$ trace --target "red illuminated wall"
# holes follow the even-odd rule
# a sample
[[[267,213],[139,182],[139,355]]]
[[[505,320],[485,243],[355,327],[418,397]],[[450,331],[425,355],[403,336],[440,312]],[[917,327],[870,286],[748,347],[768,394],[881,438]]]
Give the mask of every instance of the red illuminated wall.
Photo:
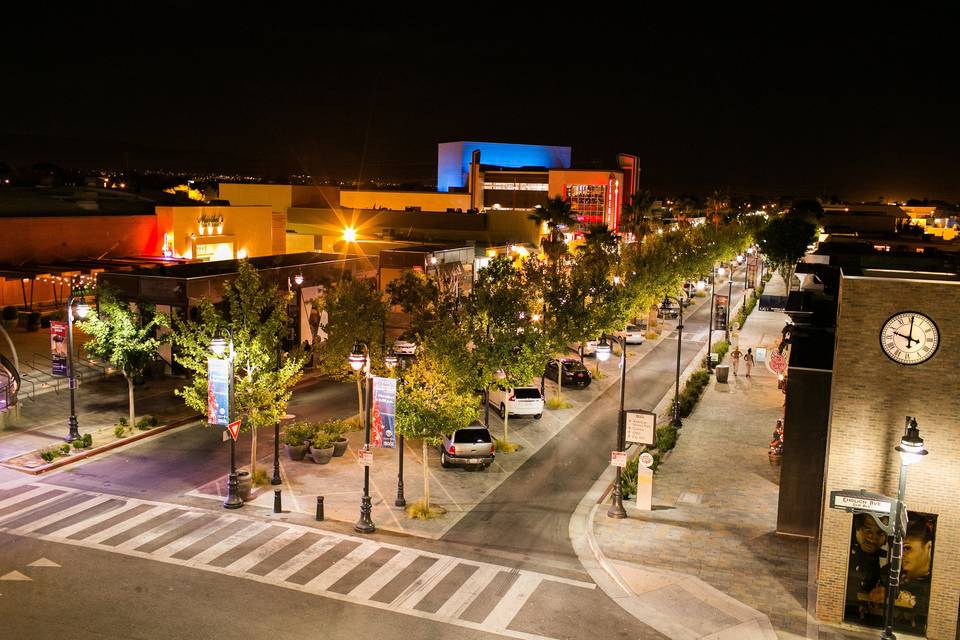
[[[109,216],[83,216],[0,218],[0,263],[15,265],[27,263],[51,264],[73,259],[108,257],[126,257],[158,254],[160,242],[158,238],[156,216],[149,215]]]

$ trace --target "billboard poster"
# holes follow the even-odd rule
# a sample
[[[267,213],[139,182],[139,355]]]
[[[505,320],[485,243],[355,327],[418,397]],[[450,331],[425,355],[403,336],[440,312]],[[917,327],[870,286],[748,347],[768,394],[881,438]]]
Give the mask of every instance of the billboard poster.
[[[714,330],[726,330],[727,319],[728,295],[715,295],[715,299],[714,303],[715,307],[714,312]]]
[[[853,518],[849,555],[844,621],[883,629],[885,590],[889,575],[890,546],[893,538],[888,538],[869,514],[856,513]],[[936,538],[937,515],[908,511],[908,523],[903,539],[902,562],[899,593],[894,605],[893,630],[925,637],[930,598],[932,568]]]
[[[372,382],[371,442],[375,447],[386,448],[394,448],[396,443],[395,420],[396,390],[396,379],[392,378],[374,377]]]
[[[757,284],[758,267],[759,263],[759,257],[755,256],[751,256],[747,258],[746,273],[746,288],[756,288]]]
[[[68,376],[67,334],[68,328],[66,322],[60,321],[50,321],[50,335],[52,370],[52,375],[57,376]]]
[[[232,380],[233,382],[232,361],[228,359],[208,358],[208,423],[212,425],[225,426],[230,422],[231,409],[230,405]]]

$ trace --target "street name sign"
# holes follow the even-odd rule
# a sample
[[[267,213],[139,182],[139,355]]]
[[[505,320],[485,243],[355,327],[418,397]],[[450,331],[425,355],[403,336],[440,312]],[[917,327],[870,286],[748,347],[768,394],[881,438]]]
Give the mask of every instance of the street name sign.
[[[627,459],[626,452],[620,451],[612,451],[611,454],[611,466],[619,467],[622,468],[626,467]]]
[[[656,418],[656,414],[652,412],[641,410],[625,410],[626,434],[626,441],[629,442],[642,445],[655,445]]]
[[[895,510],[896,500],[883,495],[859,490],[842,490],[830,492],[830,507],[851,512],[869,512],[881,515],[888,516]]]

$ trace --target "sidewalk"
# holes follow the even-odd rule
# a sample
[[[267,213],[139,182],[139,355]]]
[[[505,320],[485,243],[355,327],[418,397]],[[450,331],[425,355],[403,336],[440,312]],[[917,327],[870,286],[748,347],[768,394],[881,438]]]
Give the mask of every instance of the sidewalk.
[[[670,638],[797,638],[858,637],[820,627],[809,614],[815,603],[815,572],[809,568],[816,546],[805,539],[776,536],[775,530],[778,501],[779,465],[766,454],[776,420],[782,416],[783,395],[777,388],[777,377],[764,363],[757,363],[748,379],[741,363],[740,375],[721,385],[713,379],[692,414],[685,420],[677,447],[666,457],[654,480],[654,511],[638,511],[634,503],[626,504],[628,519],[617,520],[606,517],[607,500],[592,509],[591,531],[595,554],[621,588],[626,587],[637,597],[630,605],[645,614],[649,623]],[[734,340],[744,353],[748,347],[776,349],[786,317],[780,312],[762,312],[756,308]],[[774,294],[784,286],[776,275],[766,291]]]

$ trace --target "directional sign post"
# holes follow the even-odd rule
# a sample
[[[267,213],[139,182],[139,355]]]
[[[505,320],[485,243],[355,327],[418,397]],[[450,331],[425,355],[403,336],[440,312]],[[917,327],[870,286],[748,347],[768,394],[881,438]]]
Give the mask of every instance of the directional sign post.
[[[626,441],[635,444],[652,446],[655,444],[656,422],[656,414],[652,412],[640,410],[625,410],[626,432]]]
[[[892,517],[896,512],[897,500],[881,494],[873,493],[862,490],[840,490],[830,492],[830,507],[834,509],[843,510],[849,513],[865,513],[872,516],[878,525],[887,535],[891,535],[893,530]],[[880,518],[887,518],[886,523]]]

